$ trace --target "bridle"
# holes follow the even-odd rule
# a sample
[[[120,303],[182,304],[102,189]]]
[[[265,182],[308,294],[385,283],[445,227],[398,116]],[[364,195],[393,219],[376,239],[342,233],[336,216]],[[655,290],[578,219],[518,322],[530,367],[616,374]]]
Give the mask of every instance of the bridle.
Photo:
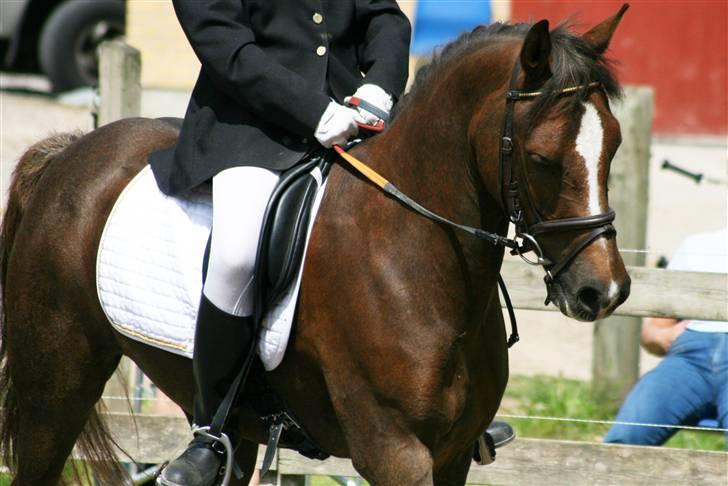
[[[614,210],[595,215],[544,220],[533,202],[529,189],[528,177],[523,162],[519,159],[521,173],[525,179],[524,186],[529,213],[537,220],[532,225],[526,222],[519,195],[519,184],[514,171],[514,155],[516,146],[513,134],[513,120],[514,104],[518,101],[532,99],[545,94],[540,91],[528,92],[516,89],[521,60],[516,60],[506,95],[506,107],[500,140],[498,188],[502,205],[516,229],[515,238],[510,238],[478,228],[456,223],[424,207],[405,194],[384,177],[346,151],[358,142],[350,143],[346,148],[333,146],[339,155],[368,180],[412,210],[433,221],[456,228],[498,246],[509,248],[512,255],[518,255],[528,264],[542,266],[545,272],[544,282],[547,288],[546,306],[552,299],[552,286],[555,279],[577,255],[600,236],[615,235],[616,231],[612,224],[615,218]],[[539,236],[567,231],[589,231],[583,236],[573,241],[561,254],[554,262],[546,257],[538,241]],[[508,340],[509,347],[519,340],[513,307],[503,280],[499,274],[498,283],[504,297],[511,322],[512,332]],[[601,86],[597,81],[565,88],[556,93],[560,95],[570,95]],[[537,258],[532,260],[524,256],[532,250]],[[372,128],[360,125],[364,130]]]
[[[525,199],[530,213],[536,218],[536,222],[530,225],[526,222],[519,195],[519,182],[516,178],[514,167],[514,155],[516,147],[513,135],[513,118],[514,106],[517,101],[533,99],[544,94],[540,91],[526,92],[516,88],[518,78],[520,71],[520,60],[516,60],[512,72],[508,90],[506,94],[506,105],[500,142],[499,161],[499,191],[502,205],[515,227],[517,244],[511,248],[511,253],[519,255],[528,265],[542,265],[546,274],[544,278],[547,288],[546,306],[551,300],[551,288],[554,280],[574,258],[592,242],[603,235],[607,236],[617,234],[613,224],[615,213],[611,207],[607,212],[595,215],[544,220],[532,200],[526,167],[523,163],[523,158],[518,158],[520,172],[524,178]],[[555,261],[546,257],[538,241],[538,236],[568,231],[588,231],[586,234],[572,242]],[[597,82],[591,82],[584,85],[568,87],[556,92],[560,95],[569,95],[602,86]],[[532,250],[536,254],[536,260],[531,260],[524,255]]]

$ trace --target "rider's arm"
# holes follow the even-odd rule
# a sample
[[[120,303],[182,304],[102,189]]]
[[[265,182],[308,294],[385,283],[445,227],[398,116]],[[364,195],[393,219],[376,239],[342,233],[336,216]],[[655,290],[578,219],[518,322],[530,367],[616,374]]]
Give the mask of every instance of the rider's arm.
[[[674,341],[685,329],[688,321],[679,321],[675,319],[663,318],[654,318],[648,320],[644,325],[641,332],[641,344],[650,353],[660,356],[665,355]]]
[[[185,33],[196,54],[203,64],[203,69],[219,89],[256,115],[293,133],[306,137],[313,135],[322,116],[331,99],[320,90],[314,89],[303,77],[272,60],[256,44],[253,32],[246,22],[241,0],[173,0],[174,8]]]
[[[362,83],[373,84],[380,87],[396,99],[404,90],[408,75],[408,65],[411,30],[409,21],[399,8],[395,0],[356,0],[356,23],[360,39],[359,62],[361,70],[366,76]]]

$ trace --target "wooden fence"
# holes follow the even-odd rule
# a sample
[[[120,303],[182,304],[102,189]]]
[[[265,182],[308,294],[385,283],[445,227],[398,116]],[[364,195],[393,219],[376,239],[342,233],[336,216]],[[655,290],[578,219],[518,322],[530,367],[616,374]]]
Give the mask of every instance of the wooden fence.
[[[568,441],[520,438],[498,451],[496,462],[487,466],[472,465],[468,478],[468,484],[529,485],[537,484],[552,485],[642,485],[646,484],[695,485],[725,485],[728,478],[728,452],[697,451],[654,447],[643,447]],[[189,441],[189,430],[185,418],[139,415],[132,419],[129,415],[109,414],[106,418],[112,432],[121,447],[139,462],[160,463],[173,457]],[[306,475],[345,476],[359,476],[348,459],[332,458],[325,461],[308,460],[294,451],[279,450],[274,465],[274,474],[267,476],[264,483],[290,486],[303,484],[302,477]],[[259,465],[265,450],[261,445],[259,452]]]
[[[728,320],[728,274],[678,271],[643,267],[629,266],[627,268],[632,280],[631,294],[627,301],[615,311],[615,315],[642,317],[662,317],[724,321]],[[544,307],[545,289],[543,281],[543,272],[541,268],[526,265],[518,261],[506,261],[503,266],[502,273],[515,307],[522,309],[553,311],[559,311],[554,305]]]

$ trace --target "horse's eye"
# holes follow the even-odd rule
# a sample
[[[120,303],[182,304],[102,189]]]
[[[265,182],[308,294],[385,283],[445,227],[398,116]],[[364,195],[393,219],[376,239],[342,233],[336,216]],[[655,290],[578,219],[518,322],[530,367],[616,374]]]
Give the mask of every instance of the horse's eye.
[[[529,156],[532,161],[537,164],[543,166],[547,167],[553,165],[553,162],[549,159],[540,154],[536,153],[529,152]]]

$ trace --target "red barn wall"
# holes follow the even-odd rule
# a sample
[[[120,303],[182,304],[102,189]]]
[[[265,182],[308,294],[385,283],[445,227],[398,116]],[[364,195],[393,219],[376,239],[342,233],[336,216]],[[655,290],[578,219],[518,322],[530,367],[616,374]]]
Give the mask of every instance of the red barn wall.
[[[703,134],[728,135],[728,2],[724,0],[633,0],[613,40],[608,54],[619,61],[618,70],[619,79],[624,84],[651,85],[655,91],[655,107],[654,132],[661,134]],[[596,23],[614,14],[624,1],[620,0],[581,1],[577,0],[512,0],[512,21],[531,21],[547,18],[554,26],[571,16],[575,29],[583,33]]]

